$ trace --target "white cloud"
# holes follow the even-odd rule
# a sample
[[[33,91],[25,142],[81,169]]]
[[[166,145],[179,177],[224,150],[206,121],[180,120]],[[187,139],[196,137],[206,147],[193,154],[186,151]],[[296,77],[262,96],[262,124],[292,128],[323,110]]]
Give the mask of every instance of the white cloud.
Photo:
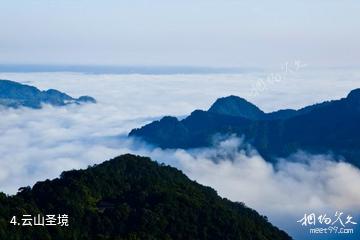
[[[332,218],[336,211],[341,211],[358,219],[360,215],[360,193],[358,187],[360,183],[360,170],[348,163],[335,161],[331,155],[311,155],[300,151],[286,159],[280,159],[275,166],[267,162],[250,146],[243,143],[241,139],[235,137],[231,137],[220,142],[214,147],[189,150],[163,150],[159,149],[138,151],[140,154],[150,156],[158,161],[168,163],[182,170],[186,175],[200,183],[212,187],[222,196],[234,201],[244,202],[248,206],[269,217],[270,221],[285,230],[297,239],[309,239],[308,232],[296,222],[306,214],[315,213],[319,215],[324,213]]]
[[[205,184],[212,186],[219,191],[220,195],[235,200],[242,201],[256,209],[266,212],[276,212],[299,213],[305,210],[336,209],[343,209],[360,208],[360,192],[356,183],[360,183],[360,170],[344,162],[336,162],[330,155],[310,155],[303,152],[299,152],[288,159],[282,159],[274,166],[266,161],[253,149],[246,145],[246,150],[239,138],[231,138],[214,148],[206,148],[194,151],[177,150],[174,154],[183,170],[191,177]]]
[[[94,104],[56,108],[46,105],[42,110],[22,109],[0,110],[0,190],[9,193],[15,193],[19,187],[31,185],[37,181],[56,177],[64,170],[83,168],[127,152],[150,156],[154,159],[182,169],[189,177],[216,189],[220,195],[236,201],[241,201],[267,215],[282,227],[287,228],[288,224],[285,220],[291,215],[293,220],[306,211],[328,209],[359,209],[360,193],[356,188],[360,183],[360,175],[359,170],[345,163],[334,163],[331,156],[313,156],[300,152],[291,158],[292,162],[282,160],[275,168],[258,155],[255,150],[244,146],[238,138],[231,138],[220,143],[216,148],[187,151],[151,149],[134,143],[124,136],[133,128],[138,127],[163,115],[186,115],[196,108],[207,109],[216,98],[232,94],[248,98],[253,81],[266,74],[262,73],[229,75],[89,75],[70,73],[33,73],[29,74],[9,73],[0,73],[0,79],[11,79],[37,86],[42,89],[56,88],[76,97],[83,95],[95,96],[99,104]],[[351,89],[358,87],[359,72],[348,71],[310,72],[299,73],[271,86],[258,96],[248,99],[268,111],[286,107],[298,107],[323,100],[343,97]]]

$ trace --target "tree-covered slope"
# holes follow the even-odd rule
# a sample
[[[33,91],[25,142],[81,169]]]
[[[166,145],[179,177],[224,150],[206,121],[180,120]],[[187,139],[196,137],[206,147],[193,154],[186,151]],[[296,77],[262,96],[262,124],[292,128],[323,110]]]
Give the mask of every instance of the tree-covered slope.
[[[286,233],[271,225],[266,218],[261,216],[255,211],[246,207],[240,203],[236,203],[220,198],[213,189],[198,184],[190,180],[177,169],[167,166],[160,165],[147,158],[130,155],[124,155],[85,170],[75,170],[62,173],[60,178],[36,183],[32,189],[24,188],[15,196],[0,195],[0,239],[98,239],[152,239],[156,240],[167,239],[215,239],[274,240],[291,239]],[[14,216],[21,217],[24,213],[33,215],[44,214],[69,214],[69,227],[51,226],[24,227],[10,224],[10,219]]]

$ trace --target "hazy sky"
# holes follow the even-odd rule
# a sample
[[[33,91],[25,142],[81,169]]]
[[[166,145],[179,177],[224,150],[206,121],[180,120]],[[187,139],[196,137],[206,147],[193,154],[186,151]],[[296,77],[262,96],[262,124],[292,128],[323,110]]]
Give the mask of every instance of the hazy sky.
[[[278,65],[284,62],[298,59],[315,66],[360,66],[360,60],[360,1],[356,0],[276,0],[268,1],[256,0],[181,0],[176,1],[154,0],[130,0],[126,1],[106,0],[99,1],[87,0],[13,0],[9,1],[1,0],[0,5],[0,63],[78,64],[147,65],[190,65],[213,66],[259,66]]]

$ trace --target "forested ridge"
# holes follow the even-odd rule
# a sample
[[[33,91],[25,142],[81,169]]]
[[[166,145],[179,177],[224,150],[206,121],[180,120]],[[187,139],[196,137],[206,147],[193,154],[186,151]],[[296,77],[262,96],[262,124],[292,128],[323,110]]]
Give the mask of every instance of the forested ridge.
[[[15,196],[0,195],[0,239],[10,240],[15,239],[115,239],[214,239],[274,240],[291,239],[286,233],[273,226],[267,219],[241,203],[235,203],[219,197],[213,189],[201,185],[189,179],[180,171],[174,168],[159,164],[147,158],[127,154],[83,170],[75,170],[63,172],[59,178],[36,183],[32,188],[28,187],[22,188]],[[33,216],[40,214],[65,214],[69,216],[69,226],[20,226],[11,224],[10,220],[14,216],[20,217],[25,214],[29,214]]]

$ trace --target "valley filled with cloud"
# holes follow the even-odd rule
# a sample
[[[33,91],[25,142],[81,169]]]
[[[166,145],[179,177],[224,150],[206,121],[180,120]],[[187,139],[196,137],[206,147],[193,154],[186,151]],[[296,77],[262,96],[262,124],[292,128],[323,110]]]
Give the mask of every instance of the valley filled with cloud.
[[[261,71],[238,74],[154,75],[112,75],[69,73],[0,73],[0,79],[8,79],[35,86],[42,90],[54,88],[74,96],[89,95],[97,99],[98,104],[74,105],[59,107],[45,106],[39,110],[25,108],[17,109],[0,109],[0,190],[9,194],[15,194],[18,188],[49,178],[55,178],[64,170],[77,169],[100,163],[115,156],[128,152],[148,156],[157,161],[177,167],[193,180],[212,187],[223,197],[242,202],[268,216],[271,221],[283,228],[290,229],[293,222],[307,212],[335,211],[339,209],[345,211],[360,212],[360,193],[358,189],[360,182],[360,170],[348,164],[338,161],[341,157],[329,154],[313,155],[300,151],[287,159],[280,159],[276,166],[266,162],[253,148],[242,141],[241,137],[229,136],[224,140],[217,142],[214,147],[188,150],[162,150],[126,137],[129,131],[166,115],[182,117],[189,114],[196,109],[208,109],[217,98],[232,95],[241,96],[268,112],[283,108],[298,108],[315,103],[345,97],[350,90],[359,87],[360,72],[352,70],[328,70],[303,70],[291,75],[284,76],[281,80],[260,85],[253,84],[266,80],[270,73]],[[253,95],[254,87],[259,94]],[[287,219],[291,219],[292,223],[287,223]]]

